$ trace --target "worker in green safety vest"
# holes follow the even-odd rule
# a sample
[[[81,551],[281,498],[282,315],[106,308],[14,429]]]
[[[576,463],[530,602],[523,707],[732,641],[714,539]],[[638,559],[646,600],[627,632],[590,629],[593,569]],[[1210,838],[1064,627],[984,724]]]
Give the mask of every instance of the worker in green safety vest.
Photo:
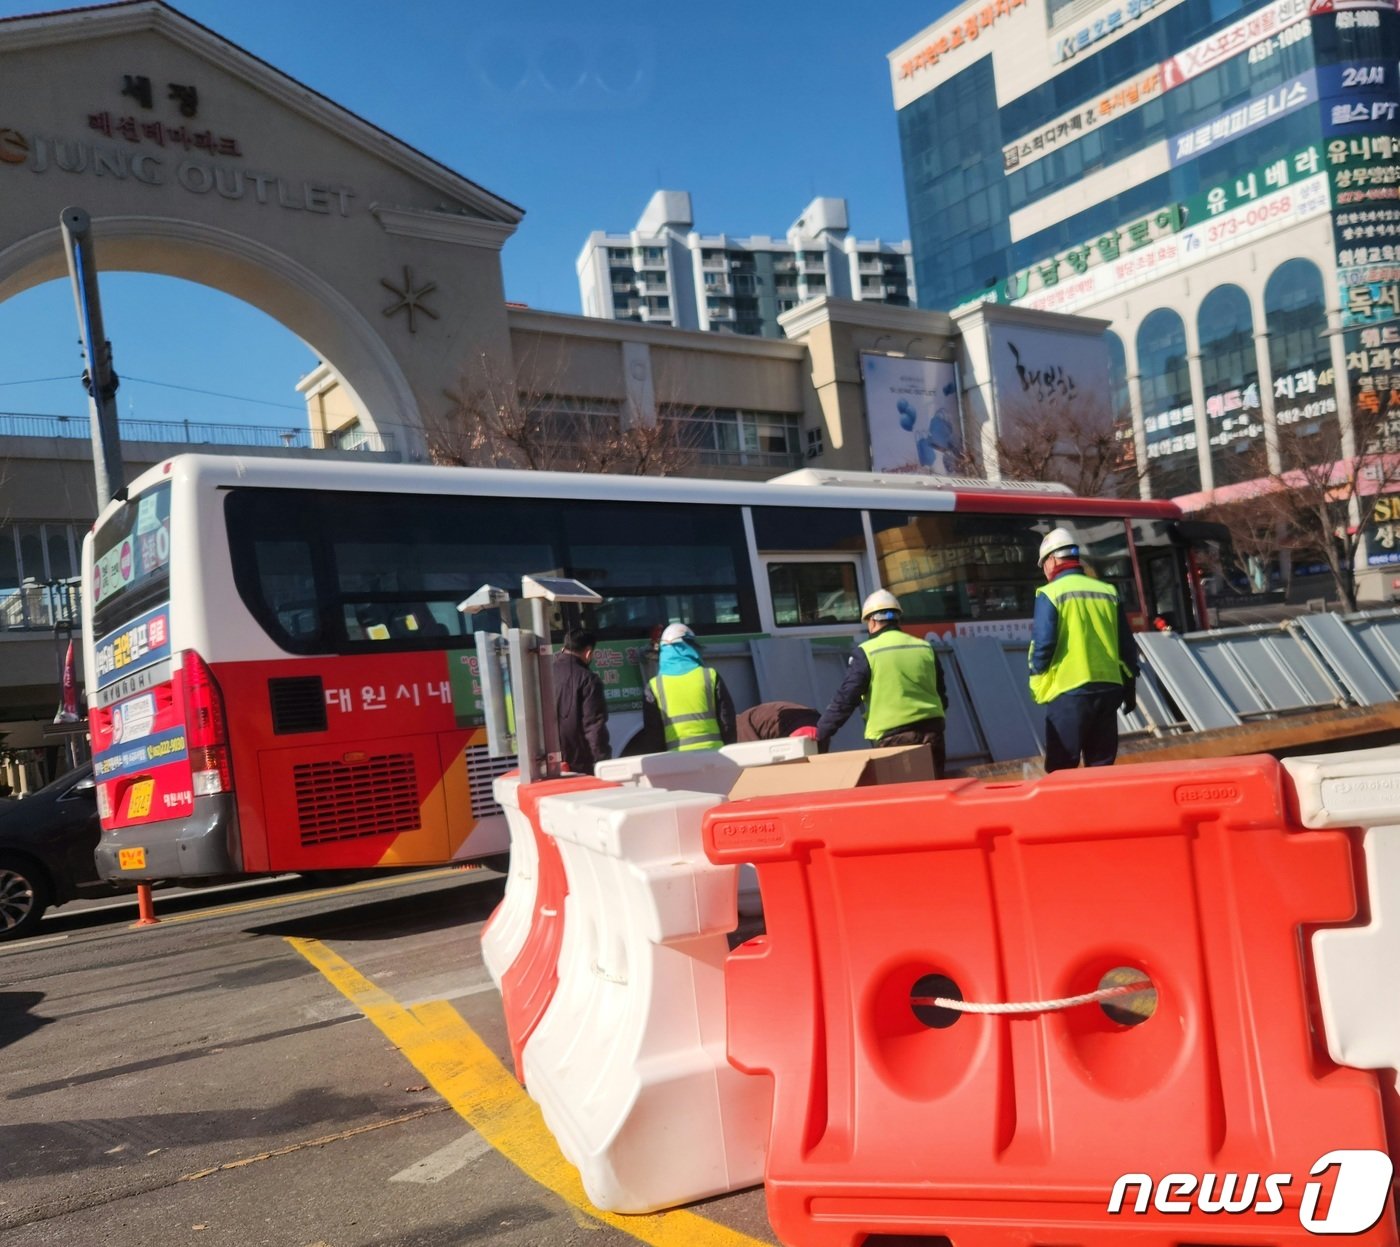
[[[883,588],[869,595],[862,606],[862,617],[870,634],[855,647],[842,683],[814,729],[801,729],[793,735],[813,734],[822,748],[861,705],[864,711],[866,740],[875,748],[927,743],[933,751],[935,777],[943,777],[946,757],[945,728],[946,690],[942,668],[929,642],[905,633],[899,625],[902,610],[897,596]]]
[[[1069,529],[1055,528],[1042,541],[1038,557],[1048,584],[1037,590],[1029,655],[1030,689],[1035,702],[1045,705],[1045,771],[1077,767],[1113,765],[1118,747],[1118,709],[1130,714],[1134,710],[1138,664],[1136,645],[1115,588],[1087,574],[1080,561],[1078,542]]]
[[[663,742],[667,751],[713,750],[737,740],[734,703],[717,671],[704,665],[694,633],[685,623],[669,623],[660,636],[659,673],[647,683],[643,704],[643,737],[652,744]]]

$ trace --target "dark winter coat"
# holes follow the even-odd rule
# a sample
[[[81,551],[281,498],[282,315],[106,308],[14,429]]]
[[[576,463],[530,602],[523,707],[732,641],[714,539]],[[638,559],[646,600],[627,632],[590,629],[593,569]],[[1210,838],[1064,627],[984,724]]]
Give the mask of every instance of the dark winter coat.
[[[569,770],[582,774],[592,774],[596,762],[611,758],[611,746],[607,724],[607,708],[603,686],[598,676],[575,655],[563,650],[553,658],[553,679],[563,761]]]

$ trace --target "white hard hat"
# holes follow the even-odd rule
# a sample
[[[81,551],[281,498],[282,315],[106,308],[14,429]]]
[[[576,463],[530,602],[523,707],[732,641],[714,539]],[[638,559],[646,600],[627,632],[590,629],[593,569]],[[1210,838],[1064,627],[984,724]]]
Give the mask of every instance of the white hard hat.
[[[880,589],[871,593],[865,600],[862,606],[861,616],[863,620],[877,613],[892,612],[901,615],[902,609],[899,600],[893,593],[884,589]]]
[[[1078,555],[1078,541],[1068,529],[1059,526],[1047,533],[1040,544],[1037,562],[1042,565],[1051,554],[1061,554]]]
[[[660,644],[665,645],[679,642],[685,640],[694,638],[694,633],[688,625],[680,622],[675,622],[668,625],[663,631],[660,638]]]

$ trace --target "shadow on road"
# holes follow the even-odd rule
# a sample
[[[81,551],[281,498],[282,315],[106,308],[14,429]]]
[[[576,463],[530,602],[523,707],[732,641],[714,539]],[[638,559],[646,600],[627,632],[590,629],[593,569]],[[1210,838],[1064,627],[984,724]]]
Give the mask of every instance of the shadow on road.
[[[337,896],[335,909],[293,918],[281,918],[246,929],[249,934],[322,939],[384,940],[484,922],[503,898],[505,878],[492,874],[463,874],[460,879],[446,879],[435,887],[400,896],[353,902],[353,896]]]
[[[134,1160],[158,1150],[286,1135],[304,1136],[321,1126],[370,1121],[382,1116],[381,1106],[368,1096],[347,1096],[328,1088],[310,1088],[255,1110],[155,1112],[106,1117],[16,1122],[6,1126],[6,1165],[10,1178],[32,1178]]]
[[[32,1011],[44,998],[44,992],[28,991],[0,992],[0,1049],[22,1039],[51,1023],[54,1019],[37,1016]]]

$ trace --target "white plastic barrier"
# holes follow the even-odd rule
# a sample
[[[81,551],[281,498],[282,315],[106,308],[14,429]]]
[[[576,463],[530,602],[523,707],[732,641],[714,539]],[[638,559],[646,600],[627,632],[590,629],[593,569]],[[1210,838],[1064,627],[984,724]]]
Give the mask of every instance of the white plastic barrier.
[[[510,860],[504,897],[481,936],[482,959],[495,985],[499,988],[504,974],[519,954],[529,934],[535,904],[538,853],[533,832],[519,805],[518,792],[521,781],[516,773],[496,778],[493,783],[493,796],[504,811],[510,834]]]
[[[674,791],[679,790],[727,795],[744,768],[797,760],[817,753],[816,741],[804,738],[781,738],[773,740],[743,742],[713,750],[680,751],[620,758],[597,763],[595,777],[613,782]],[[738,911],[742,916],[755,917],[763,913],[757,872],[751,865],[740,867],[738,890]]]
[[[711,864],[702,850],[703,814],[722,799],[714,794],[626,788],[550,797],[541,802],[541,825],[559,847],[569,885],[558,987],[552,1004],[523,1050],[524,1079],[566,1158],[579,1169],[587,1195],[598,1208],[622,1212],[646,1212],[762,1183],[771,1107],[769,1080],[749,1078],[731,1067],[726,1056],[724,975],[728,932],[736,927],[736,870]]]
[[[1362,827],[1371,921],[1364,927],[1319,930],[1311,936],[1319,996],[1329,1053],[1336,1062],[1358,1068],[1400,1070],[1400,996],[1389,986],[1400,963],[1400,748],[1391,747],[1288,759],[1282,763],[1292,780],[1301,824],[1307,828]]]
[[[596,778],[622,784],[633,784],[645,787],[727,795],[743,769],[748,767],[800,759],[816,752],[816,742],[798,737],[730,744],[717,750],[680,751],[610,759],[597,764],[594,771]]]

